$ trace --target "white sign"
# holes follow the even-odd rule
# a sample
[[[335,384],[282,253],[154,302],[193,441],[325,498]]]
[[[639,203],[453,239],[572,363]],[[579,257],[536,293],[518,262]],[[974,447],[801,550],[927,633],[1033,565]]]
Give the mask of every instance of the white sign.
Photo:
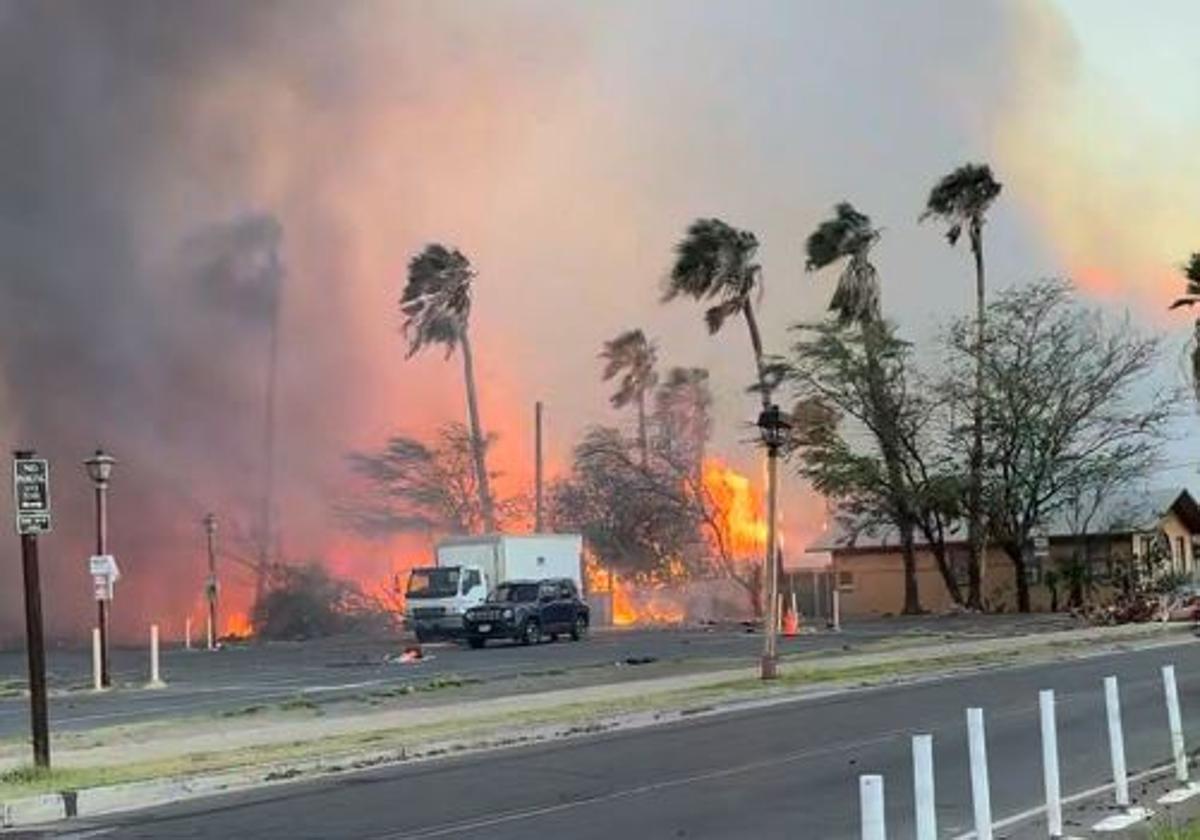
[[[14,494],[17,531],[23,535],[30,534],[34,535],[49,531],[51,526],[50,509],[50,499],[48,483],[48,463],[45,459],[31,458],[18,458],[13,461],[14,471]]]
[[[113,601],[114,588],[112,579],[106,576],[93,576],[93,587],[95,600],[100,601]]]
[[[95,555],[89,558],[89,571],[93,578],[95,600],[102,600],[111,601],[113,597],[114,585],[121,575],[115,559],[112,555]]]

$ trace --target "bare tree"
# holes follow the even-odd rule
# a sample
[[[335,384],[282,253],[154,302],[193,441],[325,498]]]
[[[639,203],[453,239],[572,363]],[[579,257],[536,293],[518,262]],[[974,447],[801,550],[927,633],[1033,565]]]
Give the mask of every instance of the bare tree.
[[[986,310],[983,229],[986,213],[1001,191],[1002,185],[996,182],[988,165],[966,164],[940,179],[930,192],[922,219],[936,218],[948,223],[946,237],[952,247],[957,244],[965,227],[975,264],[976,299],[975,339],[978,347],[983,345]],[[975,371],[975,392],[972,407],[973,420],[967,495],[968,541],[970,555],[968,567],[969,580],[968,605],[974,608],[982,607],[981,582],[984,525],[982,520],[983,406],[982,390],[984,378],[981,354],[977,354],[978,361]]]
[[[496,520],[486,461],[486,443],[479,412],[472,351],[469,336],[469,322],[471,306],[471,288],[475,273],[468,260],[459,250],[432,243],[409,261],[407,281],[399,305],[405,318],[404,331],[409,343],[408,357],[428,346],[438,344],[445,346],[448,358],[456,348],[461,347],[476,486],[485,529],[489,532],[496,531]]]
[[[960,321],[950,332],[951,349],[971,367],[982,358],[984,375],[985,466],[983,495],[992,538],[1004,549],[1014,567],[1018,607],[1022,612],[1031,609],[1026,559],[1033,533],[1089,489],[1114,480],[1125,485],[1144,475],[1158,455],[1174,396],[1147,384],[1160,357],[1160,338],[1139,334],[1127,320],[1110,324],[1098,310],[1088,310],[1077,301],[1069,284],[1048,280],[1004,293],[988,309],[984,343],[976,341],[974,321]],[[961,383],[954,392],[969,399],[976,389]]]
[[[451,423],[440,428],[432,445],[411,437],[392,437],[380,452],[352,452],[346,457],[351,469],[366,481],[369,491],[350,504],[344,505],[343,516],[356,531],[368,536],[381,536],[403,532],[419,532],[439,534],[479,534],[488,528],[476,481],[473,435],[463,425]],[[523,495],[500,500],[495,510],[502,524],[523,520],[528,516],[529,499]],[[495,442],[495,436],[484,441],[485,448]]]

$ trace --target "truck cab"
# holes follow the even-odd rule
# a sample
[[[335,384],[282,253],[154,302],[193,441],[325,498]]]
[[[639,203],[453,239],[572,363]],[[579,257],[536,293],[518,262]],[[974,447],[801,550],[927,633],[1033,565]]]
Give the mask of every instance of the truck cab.
[[[423,642],[436,637],[454,637],[463,634],[463,616],[467,609],[484,602],[488,593],[489,583],[485,570],[477,566],[464,565],[415,568],[411,571],[407,585],[405,625],[415,633],[418,640]]]

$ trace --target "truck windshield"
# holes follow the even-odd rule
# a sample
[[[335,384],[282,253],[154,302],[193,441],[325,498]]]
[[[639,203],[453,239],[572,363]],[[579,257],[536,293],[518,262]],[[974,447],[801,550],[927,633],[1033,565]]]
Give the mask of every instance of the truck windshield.
[[[499,585],[488,600],[499,603],[510,602],[531,602],[537,600],[539,588],[537,584],[503,584]]]
[[[459,588],[460,570],[455,568],[429,568],[427,569],[414,569],[410,575],[407,592],[408,598],[428,598],[451,597],[458,594]]]

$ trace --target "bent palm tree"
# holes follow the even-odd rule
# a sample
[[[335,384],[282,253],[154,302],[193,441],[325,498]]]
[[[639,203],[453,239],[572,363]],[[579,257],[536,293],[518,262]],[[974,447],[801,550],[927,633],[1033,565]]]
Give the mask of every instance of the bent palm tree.
[[[610,397],[611,404],[618,409],[637,403],[638,439],[641,463],[642,468],[648,467],[649,445],[647,431],[646,394],[657,385],[658,375],[655,367],[657,359],[657,348],[654,342],[649,341],[641,329],[632,329],[622,333],[615,338],[605,342],[600,357],[606,361],[602,379],[607,382],[620,375],[618,388]]]
[[[749,333],[756,366],[756,383],[764,408],[770,403],[770,391],[761,336],[754,311],[753,295],[761,289],[761,268],[754,260],[758,244],[754,233],[738,230],[717,218],[695,220],[675,248],[676,256],[663,297],[664,303],[682,295],[698,300],[715,302],[705,313],[705,320],[711,334],[718,332],[729,318],[741,314],[745,320]]]
[[[460,252],[435,243],[429,245],[409,261],[407,282],[400,301],[400,309],[405,318],[403,329],[409,344],[407,357],[411,357],[429,345],[445,345],[447,359],[458,346],[462,350],[473,463],[484,527],[489,533],[496,530],[494,507],[485,460],[485,444],[479,412],[468,326],[471,306],[471,287],[475,274],[467,258]]]
[[[983,350],[985,331],[985,278],[982,235],[986,212],[1001,192],[1002,185],[994,179],[990,167],[984,164],[964,164],[939,180],[931,190],[921,220],[936,218],[948,223],[946,237],[952,247],[957,244],[965,227],[974,259],[976,280],[976,359],[972,446],[969,458],[968,512],[969,576],[968,607],[982,609],[980,572],[983,560],[983,514],[982,510],[983,468]]]
[[[1183,267],[1183,273],[1187,282],[1185,294],[1173,302],[1169,308],[1173,310],[1182,307],[1190,307],[1200,304],[1200,251],[1192,254],[1188,261]],[[1200,316],[1194,323],[1193,340],[1190,353],[1190,360],[1192,384],[1197,400],[1200,400]]]
[[[880,290],[877,270],[870,260],[870,250],[881,234],[866,216],[846,201],[835,206],[833,217],[821,223],[806,241],[806,271],[817,271],[840,262],[844,263],[829,305],[836,321],[842,328],[857,328],[861,334],[867,366],[870,427],[876,438],[888,477],[890,506],[901,541],[905,575],[904,614],[921,613],[913,538],[916,520],[907,494],[898,436],[895,424],[897,411],[879,357],[879,347],[887,328],[880,315]]]

